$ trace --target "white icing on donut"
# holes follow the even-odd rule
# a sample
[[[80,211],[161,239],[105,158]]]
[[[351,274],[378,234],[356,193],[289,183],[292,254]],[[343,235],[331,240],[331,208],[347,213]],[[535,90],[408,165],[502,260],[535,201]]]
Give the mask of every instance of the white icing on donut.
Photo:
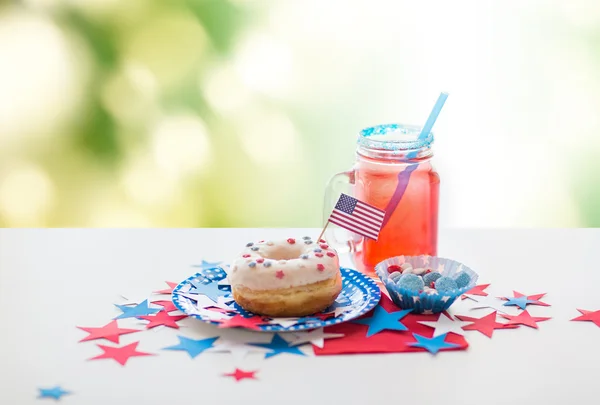
[[[301,238],[296,239],[290,238],[286,240],[253,243],[249,243],[232,265],[232,270],[228,277],[232,287],[241,286],[255,290],[265,290],[296,287],[334,278],[339,272],[339,261],[336,251],[324,242],[320,243],[309,242]]]

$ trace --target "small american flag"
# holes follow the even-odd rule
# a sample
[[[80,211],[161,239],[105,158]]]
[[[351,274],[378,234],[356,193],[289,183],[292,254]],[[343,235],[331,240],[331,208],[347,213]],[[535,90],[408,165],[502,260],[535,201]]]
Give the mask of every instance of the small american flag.
[[[328,221],[370,239],[377,240],[382,224],[385,215],[385,211],[377,208],[345,194],[342,193],[337,203],[330,216]]]

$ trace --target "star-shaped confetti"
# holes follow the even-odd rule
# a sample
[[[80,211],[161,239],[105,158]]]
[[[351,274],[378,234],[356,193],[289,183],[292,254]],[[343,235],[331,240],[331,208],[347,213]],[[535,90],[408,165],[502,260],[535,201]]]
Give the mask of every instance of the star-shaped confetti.
[[[256,330],[260,330],[259,326],[269,323],[266,321],[264,319],[258,316],[246,317],[237,314],[229,319],[220,321],[218,328],[225,328],[242,327],[247,329]]]
[[[588,321],[592,322],[599,327],[600,327],[600,310],[594,311],[585,310],[581,309],[577,309],[582,315],[575,318],[571,319],[571,321]]]
[[[507,308],[508,307],[504,306],[505,301],[495,297],[491,296],[477,297],[476,299],[473,295],[468,295],[468,297],[477,302],[471,309],[490,308],[502,313],[506,313]]]
[[[221,336],[219,339],[208,351],[213,352],[229,352],[236,360],[242,360],[248,353],[255,352],[259,352],[264,353],[269,351],[268,349],[256,347],[250,344],[252,343],[256,343],[256,336],[251,336],[247,335],[245,338],[243,334],[239,333],[228,337]]]
[[[129,329],[119,328],[116,320],[114,320],[102,327],[76,327],[88,333],[89,335],[79,341],[81,342],[99,339],[105,339],[118,344],[119,342],[119,336],[140,331],[141,330],[135,329]]]
[[[182,336],[177,336],[180,343],[176,345],[163,348],[163,350],[184,351],[193,359],[206,350],[212,347],[214,343],[219,337],[208,338],[204,339],[196,340],[192,339]]]
[[[150,303],[163,307],[163,309],[162,310],[168,313],[169,312],[177,311],[178,309],[171,300],[159,300],[157,301],[153,301]]]
[[[277,325],[283,326],[281,327],[287,328],[296,325],[298,322],[299,317],[279,317],[271,319],[268,323],[270,324]]]
[[[513,290],[514,297],[503,297],[507,302],[504,303],[505,306],[517,306],[523,310],[526,309],[526,305],[550,306],[550,305],[539,300],[546,295],[546,293],[531,295],[528,296]]]
[[[59,386],[54,387],[46,389],[42,388],[38,388],[39,394],[38,398],[42,399],[43,398],[48,398],[53,399],[57,401],[61,399],[62,396],[67,395],[72,393],[63,389]]]
[[[516,328],[516,326],[500,323],[496,321],[497,312],[495,311],[481,318],[476,318],[467,316],[455,315],[459,320],[467,322],[473,322],[469,325],[463,326],[463,330],[475,330],[480,332],[491,339],[493,335],[494,330],[499,329],[511,329]]]
[[[441,350],[445,349],[457,348],[461,346],[453,343],[445,342],[446,334],[431,338],[429,338],[413,333],[413,337],[418,341],[415,343],[409,343],[409,346],[423,348],[435,355]]]
[[[201,268],[202,270],[206,270],[215,268],[219,267],[219,264],[223,262],[219,261],[215,262],[210,262],[203,260],[202,259],[202,263],[198,265],[194,265],[191,267]]]
[[[233,377],[238,382],[244,379],[258,379],[255,377],[255,373],[257,373],[257,370],[251,371],[244,371],[240,369],[236,368],[234,372],[230,373],[226,373],[222,376]]]
[[[437,321],[419,321],[418,323],[428,326],[435,329],[432,337],[437,337],[442,335],[446,335],[451,332],[460,335],[464,335],[464,331],[462,327],[471,323],[469,322],[455,321],[447,316],[441,312]]]
[[[187,294],[202,295],[206,296],[216,303],[220,296],[224,296],[227,292],[220,289],[218,283],[214,282],[204,283],[193,280],[190,280],[190,284],[193,286]]]
[[[149,308],[147,299],[141,303],[137,305],[132,307],[124,305],[120,305],[114,304],[124,313],[113,319],[122,319],[154,314],[161,310],[158,308]]]
[[[120,364],[124,366],[131,357],[144,356],[149,356],[154,354],[142,352],[137,351],[136,349],[139,343],[139,341],[127,345],[122,347],[113,347],[101,345],[97,345],[104,353],[95,357],[94,357],[89,360],[109,359],[113,359]]]
[[[320,328],[305,332],[297,332],[289,334],[286,334],[286,337],[290,336],[290,339],[287,339],[292,346],[297,346],[305,343],[309,343],[316,347],[323,348],[326,339],[340,338],[344,336],[343,334],[339,333],[325,333],[324,328]]]
[[[129,306],[132,305],[136,305],[146,300],[150,300],[150,298],[154,293],[138,288],[131,290],[119,295],[125,300],[119,305],[125,305]]]
[[[170,287],[168,289],[158,290],[159,291],[154,291],[154,294],[172,294],[173,290],[178,284],[178,283],[167,281],[164,282]]]
[[[179,329],[179,326],[176,322],[186,318],[188,315],[170,315],[165,311],[163,310],[152,316],[140,316],[139,318],[150,322],[146,325],[146,329],[150,329],[154,328],[158,326],[164,326],[176,329]]]
[[[272,339],[271,343],[252,343],[253,346],[262,347],[270,350],[265,356],[265,358],[269,358],[283,353],[296,354],[294,355],[306,356],[303,352],[296,347],[291,345],[291,344],[282,338],[279,334],[275,334]]]
[[[509,320],[505,325],[522,325],[537,329],[537,322],[545,321],[551,319],[550,317],[533,317],[529,314],[527,310],[523,310],[519,315],[514,316],[512,315],[500,314],[502,317]]]
[[[373,310],[372,316],[352,321],[354,323],[361,324],[369,326],[366,336],[369,337],[385,330],[390,330],[405,331],[409,329],[399,321],[412,311],[410,309],[392,312],[388,312],[382,307],[379,305]]]
[[[477,285],[460,297],[463,300],[470,297],[466,296],[468,295],[485,296],[488,296],[488,292],[483,291],[491,285],[489,284],[483,284],[481,285]]]

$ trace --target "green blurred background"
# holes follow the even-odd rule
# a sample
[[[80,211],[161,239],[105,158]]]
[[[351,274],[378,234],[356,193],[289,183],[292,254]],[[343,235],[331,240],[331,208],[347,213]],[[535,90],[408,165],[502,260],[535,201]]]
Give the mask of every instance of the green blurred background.
[[[600,118],[600,1],[516,1],[192,0],[31,0],[0,3],[0,225],[14,227],[319,227],[324,186],[330,176],[352,166],[356,132],[372,124],[392,122],[422,124],[441,89],[451,94],[436,127],[435,162],[442,179],[440,226],[452,227],[600,226]]]

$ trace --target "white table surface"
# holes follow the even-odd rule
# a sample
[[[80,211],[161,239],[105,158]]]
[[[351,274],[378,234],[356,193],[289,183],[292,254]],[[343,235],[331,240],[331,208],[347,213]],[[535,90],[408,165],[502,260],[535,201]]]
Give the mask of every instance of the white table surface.
[[[132,357],[124,368],[112,360],[85,361],[101,353],[94,343],[113,345],[105,341],[78,343],[86,334],[74,326],[102,326],[119,313],[112,305],[123,291],[140,288],[150,290],[164,288],[163,280],[180,281],[194,272],[191,263],[231,259],[248,240],[317,234],[317,229],[201,229],[193,230],[0,230],[0,405],[54,402],[36,399],[38,387],[60,386],[74,393],[60,400],[65,404],[278,404],[285,403],[320,404],[403,404],[599,404],[597,382],[600,371],[600,328],[589,322],[568,322],[578,314],[576,308],[600,310],[599,230],[441,230],[439,256],[454,258],[479,271],[480,281],[493,283],[489,291],[497,295],[510,294],[513,289],[529,294],[548,292],[546,300],[552,307],[528,307],[534,316],[550,316],[554,319],[539,324],[539,330],[526,328],[496,331],[492,340],[475,331],[465,335],[470,345],[468,351],[442,352],[436,357],[423,353],[303,357],[284,354],[265,360],[256,352],[240,362],[225,353],[204,353],[192,360],[183,352],[160,351],[164,347],[178,343],[175,330],[147,331],[121,336],[121,345],[140,340],[139,350],[159,354],[153,357]],[[222,331],[189,318],[179,333],[194,338],[218,336]],[[245,380],[239,382],[219,376],[236,368],[258,370],[259,381]],[[453,312],[483,317],[487,310],[468,310],[461,301]]]

